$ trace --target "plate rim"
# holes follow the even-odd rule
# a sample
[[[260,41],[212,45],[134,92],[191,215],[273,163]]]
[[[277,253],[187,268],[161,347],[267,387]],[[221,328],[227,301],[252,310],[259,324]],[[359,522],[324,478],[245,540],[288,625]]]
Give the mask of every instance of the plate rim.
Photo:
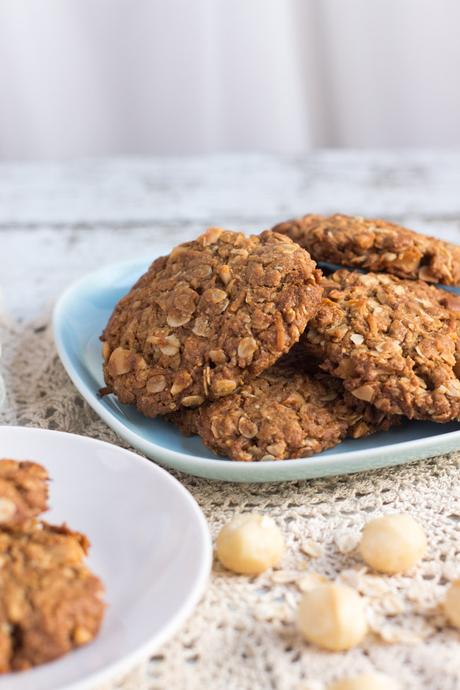
[[[213,559],[213,552],[212,539],[207,521],[197,501],[184,485],[165,469],[133,451],[103,440],[70,432],[17,425],[6,426],[0,426],[0,435],[5,432],[35,434],[68,437],[84,443],[101,445],[116,449],[131,456],[132,462],[152,467],[150,471],[159,473],[178,490],[183,499],[189,504],[196,519],[202,539],[203,557],[199,562],[198,573],[192,589],[175,614],[162,630],[151,637],[134,650],[100,670],[93,673],[84,678],[62,686],[59,690],[88,690],[96,684],[106,682],[130,670],[140,663],[174,635],[182,626],[190,616],[204,594],[210,578]],[[48,664],[43,664],[35,668],[44,668]]]
[[[62,363],[74,385],[97,415],[121,438],[159,464],[194,476],[223,481],[264,483],[269,482],[303,480],[361,472],[418,461],[460,449],[460,429],[428,437],[403,441],[384,446],[292,459],[262,462],[239,462],[224,458],[220,459],[180,453],[147,440],[139,433],[131,431],[108,410],[81,378],[64,344],[63,325],[67,302],[76,298],[81,299],[80,290],[88,290],[89,281],[101,282],[105,274],[121,274],[131,271],[143,271],[152,261],[139,258],[104,265],[72,282],[57,299],[54,306],[52,320],[53,335],[56,348]]]

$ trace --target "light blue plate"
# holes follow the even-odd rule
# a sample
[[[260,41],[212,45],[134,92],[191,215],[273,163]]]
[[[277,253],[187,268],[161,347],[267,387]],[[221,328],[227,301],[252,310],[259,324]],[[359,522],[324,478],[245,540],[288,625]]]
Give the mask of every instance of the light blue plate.
[[[99,337],[116,303],[129,289],[151,262],[136,261],[105,267],[85,277],[69,287],[56,304],[54,315],[54,334],[56,346],[62,362],[74,384],[92,408],[117,434],[146,455],[160,464],[191,474],[212,479],[245,482],[264,482],[310,478],[349,473],[405,463],[447,453],[460,448],[460,425],[456,423],[440,424],[421,422],[407,422],[402,427],[364,439],[346,441],[334,448],[311,458],[251,463],[236,462],[220,458],[209,451],[197,437],[189,438],[182,436],[178,430],[160,418],[154,420],[144,417],[132,407],[120,403],[112,396],[98,397],[98,390],[103,385],[101,347]]]

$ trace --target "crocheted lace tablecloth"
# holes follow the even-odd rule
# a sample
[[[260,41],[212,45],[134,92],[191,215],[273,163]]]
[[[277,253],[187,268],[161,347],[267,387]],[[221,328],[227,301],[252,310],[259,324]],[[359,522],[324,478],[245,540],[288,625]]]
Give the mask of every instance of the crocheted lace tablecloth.
[[[256,578],[231,575],[216,564],[205,596],[183,628],[139,667],[103,688],[130,690],[256,690],[321,690],[331,679],[354,672],[377,669],[395,677],[408,689],[453,690],[460,688],[460,633],[446,626],[439,604],[448,582],[460,575],[460,454],[454,454],[407,466],[324,480],[260,485],[218,483],[174,473],[200,503],[213,534],[238,511],[256,511],[270,514],[284,531],[289,549],[279,569]],[[50,328],[50,306],[64,286],[88,270],[123,258],[157,255],[180,240],[191,238],[208,224],[256,230],[289,215],[315,210],[387,215],[416,228],[453,239],[460,239],[459,156],[435,154],[343,154],[319,153],[304,159],[221,157],[206,159],[86,162],[66,165],[1,165],[0,224],[4,260],[0,279],[3,296],[0,339],[3,344],[2,368],[8,400],[0,415],[0,422],[74,432],[125,445],[87,406],[68,378],[56,354]],[[302,589],[312,572],[349,583],[368,598],[371,632],[363,645],[347,653],[326,653],[303,643],[295,628],[295,611]],[[363,523],[374,516],[395,511],[408,511],[424,525],[429,539],[429,554],[412,574],[388,578],[367,572],[352,550]]]

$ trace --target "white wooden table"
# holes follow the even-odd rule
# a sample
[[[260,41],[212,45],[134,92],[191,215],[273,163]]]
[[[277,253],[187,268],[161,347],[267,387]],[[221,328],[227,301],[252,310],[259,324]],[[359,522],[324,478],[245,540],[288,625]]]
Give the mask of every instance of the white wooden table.
[[[210,224],[255,232],[299,213],[335,211],[388,218],[460,243],[460,155],[448,153],[393,153],[319,152],[299,159],[270,156],[222,156],[196,158],[103,160],[58,164],[0,164],[0,229],[1,255],[0,288],[3,300],[0,340],[4,341],[3,369],[7,379],[9,402],[0,419],[4,423],[32,424],[117,440],[79,398],[57,360],[50,337],[49,316],[52,303],[66,285],[84,273],[115,261],[161,254],[180,241],[192,238]],[[400,627],[408,623],[413,644],[386,645],[376,640],[346,655],[324,655],[305,646],[296,635],[292,617],[298,592],[289,582],[273,582],[270,575],[256,582],[229,576],[216,568],[208,594],[186,627],[149,661],[116,686],[139,690],[181,689],[248,690],[317,688],[338,674],[373,667],[390,670],[411,688],[454,690],[460,688],[460,634],[442,629],[436,605],[448,580],[460,576],[458,530],[460,512],[459,457],[455,454],[443,459],[371,474],[322,481],[262,486],[225,485],[180,476],[202,506],[214,531],[237,510],[270,511],[285,529],[290,548],[284,568],[291,572],[309,566],[331,577],[359,566],[359,561],[337,549],[337,535],[341,531],[357,532],[365,518],[384,510],[408,510],[419,515],[428,529],[432,551],[415,579],[394,578],[390,584],[391,594],[401,598],[404,613],[391,617]],[[313,563],[299,563],[298,543],[309,536],[325,544],[325,553]],[[407,593],[415,582],[421,593],[417,607]]]

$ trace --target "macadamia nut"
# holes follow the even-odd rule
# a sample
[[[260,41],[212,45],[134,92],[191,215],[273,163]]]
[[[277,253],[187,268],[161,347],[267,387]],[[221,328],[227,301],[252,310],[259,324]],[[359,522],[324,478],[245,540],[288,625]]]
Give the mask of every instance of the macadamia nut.
[[[298,615],[298,624],[301,632],[306,640],[323,648],[333,651],[347,650],[359,644],[367,633],[367,622],[363,600],[356,591],[347,586],[332,583],[323,585],[306,592],[303,596],[300,605]]]
[[[449,623],[455,627],[460,628],[460,580],[454,580],[447,590],[444,602],[444,611]]]
[[[254,514],[244,514],[235,517],[221,529],[216,542],[216,553],[219,560],[227,569],[240,574],[256,575],[277,564],[280,560],[284,552],[284,539],[278,527],[270,517]]]
[[[399,690],[399,685],[392,679],[382,674],[376,673],[365,673],[337,681],[328,686],[328,690]]]
[[[359,546],[359,550],[365,563],[377,571],[389,574],[399,573],[410,569],[422,559],[426,551],[427,545],[426,536],[423,529],[410,515],[404,514],[384,515],[367,523],[364,528]]]

